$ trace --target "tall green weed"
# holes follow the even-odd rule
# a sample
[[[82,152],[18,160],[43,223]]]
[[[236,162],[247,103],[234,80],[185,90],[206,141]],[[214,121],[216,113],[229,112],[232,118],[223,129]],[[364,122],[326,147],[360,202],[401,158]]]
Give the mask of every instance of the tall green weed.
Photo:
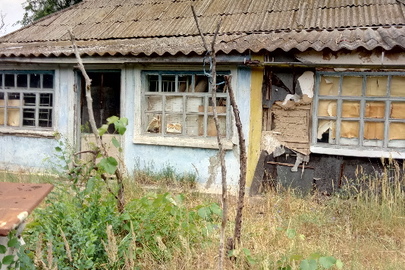
[[[201,205],[189,210],[183,203],[184,195],[173,195],[169,193],[157,194],[151,193],[143,197],[134,199],[128,202],[122,215],[116,209],[115,200],[111,194],[103,191],[104,183],[90,178],[86,185],[80,189],[58,188],[47,198],[46,207],[37,209],[33,216],[34,220],[28,225],[25,231],[27,241],[26,252],[37,269],[50,269],[54,267],[58,269],[121,269],[129,265],[141,267],[138,259],[145,256],[149,256],[158,261],[171,260],[173,252],[192,248],[208,242],[208,234],[214,230],[221,214],[221,210],[217,204]]]

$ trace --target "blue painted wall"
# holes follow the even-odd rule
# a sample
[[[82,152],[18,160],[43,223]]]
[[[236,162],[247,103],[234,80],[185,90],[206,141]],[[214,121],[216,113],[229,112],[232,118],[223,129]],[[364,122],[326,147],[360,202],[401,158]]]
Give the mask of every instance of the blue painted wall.
[[[134,133],[134,121],[137,103],[140,104],[141,81],[135,74],[140,74],[141,67],[129,66],[122,69],[122,116],[129,118],[129,125],[123,139],[125,165],[130,175],[135,169],[154,168],[157,172],[170,166],[178,173],[193,173],[198,176],[197,181],[207,187],[221,184],[221,173],[217,150],[209,149],[138,144],[133,143]],[[34,138],[18,136],[0,136],[0,169],[19,168],[23,167],[27,169],[41,169],[53,167],[46,159],[54,155],[58,141],[53,138]],[[72,67],[65,67],[57,70],[55,74],[55,130],[71,142],[75,141],[76,120],[74,110],[78,93],[74,91],[75,78]],[[246,142],[248,142],[250,110],[250,68],[231,68],[234,82],[234,89],[241,116]],[[228,184],[236,186],[239,178],[239,152],[238,148],[226,151],[226,159]]]
[[[22,135],[16,136],[6,135],[0,137],[0,170],[12,170],[33,171],[54,168],[54,164],[47,159],[53,158],[58,141],[54,138],[50,138],[32,137],[33,133],[27,136]],[[73,113],[72,106],[72,99],[74,95],[73,90],[73,82],[72,84],[73,73],[72,69],[55,70],[55,90],[54,131],[49,131],[49,135],[59,131],[66,138],[72,139],[73,126],[71,121]]]
[[[125,163],[130,174],[134,169],[153,166],[153,168],[159,171],[170,165],[177,172],[194,173],[198,176],[197,181],[208,188],[207,182],[212,185],[219,185],[221,182],[221,177],[220,164],[217,158],[218,151],[214,149],[207,149],[184,147],[178,147],[151,145],[133,144],[134,130],[133,131],[134,119],[133,112],[136,111],[135,107],[140,96],[136,94],[140,87],[140,82],[133,76],[134,70],[128,69],[126,72],[126,86],[124,110],[124,115],[129,118],[129,127],[125,135]],[[236,80],[237,87],[234,89],[243,125],[245,136],[249,134],[250,88],[250,69],[246,68],[236,68],[233,73],[233,80]],[[226,160],[228,184],[236,186],[239,178],[239,150],[235,146],[234,149],[226,151]],[[130,91],[130,89],[135,89],[135,91]]]

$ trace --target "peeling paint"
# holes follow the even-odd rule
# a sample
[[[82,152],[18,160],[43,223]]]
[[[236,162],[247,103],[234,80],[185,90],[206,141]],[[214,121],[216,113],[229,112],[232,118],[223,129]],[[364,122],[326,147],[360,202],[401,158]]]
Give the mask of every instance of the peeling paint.
[[[298,79],[301,89],[303,95],[307,95],[309,98],[313,98],[314,88],[315,81],[314,72],[310,71],[305,71]]]
[[[26,211],[24,211],[17,215],[18,220],[19,218],[20,223],[24,221],[28,216],[29,213]]]
[[[208,178],[206,183],[205,188],[209,189],[211,186],[215,181],[218,169],[220,168],[220,166],[219,151],[218,154],[209,158],[209,164],[208,168],[209,178]]]

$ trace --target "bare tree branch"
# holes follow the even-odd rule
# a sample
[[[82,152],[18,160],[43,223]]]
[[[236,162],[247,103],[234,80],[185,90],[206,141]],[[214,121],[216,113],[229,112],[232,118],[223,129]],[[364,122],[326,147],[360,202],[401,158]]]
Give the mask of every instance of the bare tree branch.
[[[5,19],[5,14],[0,10],[0,31],[5,30],[5,24],[4,17]]]
[[[86,99],[88,111],[90,125],[93,133],[95,137],[98,151],[101,151],[102,156],[107,159],[108,153],[106,148],[102,141],[97,128],[94,116],[93,107],[93,100],[91,94],[91,80],[86,71],[79,53],[75,42],[75,38],[72,31],[68,30],[73,47],[76,58],[78,62],[78,67],[84,77],[85,81],[85,87]],[[119,212],[122,213],[124,210],[125,203],[124,196],[124,190],[123,175],[119,166],[115,171],[116,180],[118,185],[118,193],[117,195],[110,189],[106,180],[106,176],[102,173],[102,179],[106,182],[108,191],[114,195],[117,200],[117,207]],[[96,154],[93,158],[93,163],[96,164]]]
[[[236,217],[235,218],[234,238],[233,248],[235,248],[235,243],[240,244],[241,233],[242,223],[242,214],[244,206],[245,189],[246,185],[247,157],[245,139],[243,132],[240,116],[239,110],[236,101],[233,89],[231,83],[231,76],[225,76],[226,85],[230,98],[230,102],[232,106],[236,125],[238,134],[240,153],[240,168],[239,191],[237,209]]]
[[[209,48],[208,47],[204,36],[199,25],[198,18],[195,11],[194,6],[191,6],[192,11],[193,13],[194,19],[196,23],[197,28],[201,37],[203,44],[204,47],[207,53],[209,52]]]
[[[73,33],[70,29],[68,32],[69,32],[75,55],[78,62],[78,67],[82,74],[85,80],[85,89],[86,99],[88,110],[89,120],[91,128],[96,140],[97,145],[100,149],[102,148],[102,144],[101,140],[96,124],[93,111],[93,100],[91,94],[91,80],[86,71],[79,53],[78,50]]]
[[[217,100],[216,95],[217,88],[216,71],[216,56],[215,47],[216,37],[220,28],[221,20],[217,25],[215,34],[211,44],[211,50],[208,46],[202,31],[199,25],[198,18],[196,14],[195,10],[193,6],[191,6],[195,22],[203,43],[206,52],[210,57],[210,64],[211,68],[210,72],[211,80],[211,87],[213,115],[214,120],[216,128],[216,132],[219,151],[219,156],[221,167],[222,189],[222,206],[223,212],[221,224],[220,240],[219,253],[219,261],[218,266],[220,270],[224,269],[224,262],[226,250],[225,246],[226,230],[227,217],[228,213],[227,190],[226,170],[225,159],[225,149],[224,149],[221,136],[216,104]]]

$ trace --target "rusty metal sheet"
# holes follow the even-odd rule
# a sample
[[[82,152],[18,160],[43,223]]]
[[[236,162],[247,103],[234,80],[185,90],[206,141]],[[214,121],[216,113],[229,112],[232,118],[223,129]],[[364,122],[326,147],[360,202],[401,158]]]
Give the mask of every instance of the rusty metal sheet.
[[[32,184],[16,183],[0,182],[0,236],[7,236],[9,232],[15,228],[25,220],[28,215],[32,212],[51,191],[53,189],[53,185],[49,184]]]

